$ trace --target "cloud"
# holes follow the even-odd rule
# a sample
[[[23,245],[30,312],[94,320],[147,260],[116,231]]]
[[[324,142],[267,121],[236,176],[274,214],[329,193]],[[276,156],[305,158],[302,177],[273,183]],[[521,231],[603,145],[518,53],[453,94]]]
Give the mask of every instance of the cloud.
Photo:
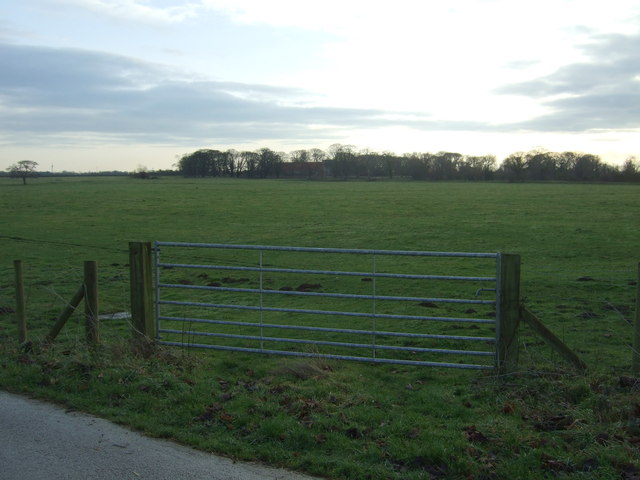
[[[66,138],[83,132],[89,138],[98,135],[108,136],[112,140],[158,142],[203,142],[213,138],[231,141],[258,141],[262,139],[301,139],[325,135],[356,126],[380,126],[395,124],[395,120],[385,118],[383,111],[358,109],[296,106],[306,93],[300,89],[231,82],[195,81],[165,67],[122,56],[89,51],[0,44],[0,62],[3,66],[3,74],[0,78],[0,118],[4,137],[14,137],[16,142],[37,142],[44,136]]]
[[[552,74],[529,81],[512,84],[496,90],[498,94],[527,97],[547,108],[551,113],[517,123],[489,124],[485,122],[460,120],[438,120],[423,112],[395,111],[370,108],[344,108],[316,106],[314,94],[299,88],[201,79],[169,67],[115,54],[68,48],[53,48],[0,43],[0,63],[3,67],[0,83],[0,143],[7,145],[69,144],[73,142],[130,144],[185,145],[228,144],[266,142],[340,141],[352,130],[373,132],[389,127],[404,128],[422,132],[464,131],[471,132],[574,132],[640,128],[640,35],[602,35],[582,47],[587,61],[566,65]]]
[[[388,10],[388,6],[365,0],[351,0],[347,2],[340,0],[309,1],[303,2],[296,0],[271,0],[267,2],[260,0],[201,0],[202,5],[206,8],[225,14],[239,24],[262,24],[280,27],[294,27],[300,29],[330,31],[334,33],[347,33],[355,28],[375,20],[381,10]],[[407,0],[400,0],[405,5]],[[410,2],[414,7],[416,2]]]
[[[150,2],[135,0],[61,0],[62,3],[87,9],[98,14],[112,17],[122,19],[156,23],[177,23],[182,22],[197,15],[200,8],[200,2],[171,2],[176,4],[174,5],[158,7],[149,4]]]
[[[609,34],[594,37],[592,42],[582,46],[582,51],[589,60],[568,65],[547,76],[502,87],[495,91],[500,94],[519,95],[535,99],[551,110],[551,113],[512,126],[515,127],[543,131],[579,131],[603,129],[640,129],[640,34],[631,35]]]

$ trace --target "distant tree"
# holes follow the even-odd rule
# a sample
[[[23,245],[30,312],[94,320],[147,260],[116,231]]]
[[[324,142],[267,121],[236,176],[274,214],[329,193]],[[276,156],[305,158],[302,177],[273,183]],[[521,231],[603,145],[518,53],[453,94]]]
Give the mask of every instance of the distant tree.
[[[244,151],[240,153],[239,158],[244,170],[249,178],[257,176],[258,167],[259,159],[260,155],[258,153],[249,151]]]
[[[575,152],[570,151],[566,151],[557,155],[556,160],[556,178],[559,180],[571,180],[574,166],[579,158],[579,154]]]
[[[462,163],[463,157],[460,153],[452,152],[439,152],[432,156],[430,177],[434,180],[451,180],[456,178],[459,169]]]
[[[207,168],[206,165],[206,160],[207,156],[204,150],[198,150],[198,151],[188,154],[183,155],[178,162],[178,170],[186,177],[205,177]]]
[[[405,154],[403,160],[403,172],[415,180],[426,180],[428,177],[430,165],[430,154],[413,152],[415,153]]]
[[[640,164],[633,155],[626,158],[626,159],[621,169],[620,174],[620,180],[628,182],[636,182],[640,181]]]
[[[227,154],[218,150],[210,149],[202,149],[195,152],[188,154],[182,156],[178,163],[178,167],[180,171],[184,176],[191,177],[219,176],[224,171],[227,160]]]
[[[573,168],[573,176],[575,180],[585,181],[605,180],[602,177],[602,171],[604,166],[597,155],[589,154],[582,154],[577,158]]]
[[[541,181],[554,180],[556,172],[556,155],[543,149],[539,149],[528,152],[525,156],[525,167],[527,171],[527,175],[530,180]]]
[[[229,176],[239,176],[242,168],[240,164],[240,153],[233,149],[229,149],[224,153],[226,160],[226,171]]]
[[[377,165],[378,160],[380,156],[377,152],[373,152],[368,149],[363,149],[356,154],[354,160],[354,172],[357,177],[361,175],[366,175],[367,178],[370,179],[374,176]]]
[[[148,170],[146,166],[141,165],[137,165],[139,166],[131,173],[132,178],[143,179],[150,179],[151,175]]]
[[[391,152],[387,151],[383,151],[381,155],[382,168],[385,174],[392,180],[394,173],[398,171],[401,163],[400,158],[399,158]]]
[[[303,149],[299,150],[295,150],[289,153],[289,156],[292,162],[296,163],[307,162],[309,161],[309,152],[306,150]]]
[[[23,160],[7,168],[8,171],[11,177],[16,178],[22,178],[24,186],[27,184],[27,178],[32,177],[36,177],[37,175],[36,169],[38,165],[38,163],[34,161],[27,160]]]
[[[486,155],[482,156],[467,156],[460,165],[459,172],[462,179],[473,181],[490,180],[492,177],[494,172],[496,161],[495,157],[491,155]]]
[[[521,152],[517,152],[510,155],[502,162],[501,169],[503,177],[511,182],[521,182],[525,180],[526,164],[525,154]]]
[[[294,174],[294,176],[300,176],[304,175],[308,179],[322,176],[322,171],[319,164],[326,155],[322,150],[316,148],[309,150],[302,149],[289,152],[288,157],[290,162],[296,164],[293,170],[288,170]]]
[[[258,159],[257,171],[260,178],[265,178],[269,176],[274,176],[279,177],[280,171],[280,166],[283,161],[283,155],[268,148],[263,148],[257,151]]]
[[[327,155],[323,150],[316,148],[314,148],[308,151],[309,155],[311,161],[316,162],[321,162],[326,159]]]
[[[349,176],[355,168],[355,160],[356,156],[354,151],[355,147],[351,145],[334,144],[329,147],[328,155],[331,161],[331,165],[333,176],[337,178],[341,177],[345,179],[349,177]]]

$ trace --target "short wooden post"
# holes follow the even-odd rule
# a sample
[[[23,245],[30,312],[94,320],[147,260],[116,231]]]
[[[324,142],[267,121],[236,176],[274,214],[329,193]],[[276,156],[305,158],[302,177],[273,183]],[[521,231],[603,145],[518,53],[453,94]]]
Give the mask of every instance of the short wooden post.
[[[97,344],[99,340],[99,320],[98,297],[98,289],[97,266],[96,261],[84,261],[85,315],[86,339],[89,344]]]
[[[512,254],[499,254],[497,269],[497,298],[496,321],[496,360],[499,373],[507,373],[516,369],[517,364],[518,350],[517,331],[520,318],[520,256]]]
[[[640,262],[638,265],[638,277],[636,285],[636,304],[634,334],[633,350],[633,354],[632,371],[635,376],[640,376]]]
[[[152,247],[150,242],[129,242],[130,266],[131,310],[133,334],[133,352],[147,356],[150,352],[156,335],[156,327],[154,311],[153,291],[152,258]]]
[[[26,302],[24,291],[23,268],[21,260],[15,260],[14,262],[16,286],[16,315],[19,343],[22,344],[26,342],[27,338]]]

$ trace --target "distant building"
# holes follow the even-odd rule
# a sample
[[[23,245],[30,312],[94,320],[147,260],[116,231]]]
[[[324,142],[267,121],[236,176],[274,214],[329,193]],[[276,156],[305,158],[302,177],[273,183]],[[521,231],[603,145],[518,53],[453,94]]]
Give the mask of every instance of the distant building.
[[[325,178],[326,175],[324,162],[286,162],[281,164],[280,176],[284,178],[295,178],[318,179]]]

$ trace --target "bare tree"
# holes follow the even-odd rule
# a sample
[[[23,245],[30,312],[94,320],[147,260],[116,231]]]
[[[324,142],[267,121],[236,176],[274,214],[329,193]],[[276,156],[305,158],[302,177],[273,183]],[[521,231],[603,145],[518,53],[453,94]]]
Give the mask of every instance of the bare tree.
[[[624,181],[631,181],[631,182],[640,180],[640,162],[638,162],[634,156],[628,156],[625,160],[620,172],[621,179]]]
[[[301,149],[299,150],[295,150],[289,153],[289,156],[292,162],[308,162],[309,160],[309,153],[307,150]]]
[[[325,152],[317,148],[314,148],[308,151],[311,161],[316,162],[321,162],[326,159],[327,156]]]
[[[25,184],[26,186],[28,177],[36,177],[37,175],[36,169],[38,165],[38,163],[34,161],[27,160],[23,160],[7,168],[9,172],[11,177],[16,178],[22,178],[24,186]]]

